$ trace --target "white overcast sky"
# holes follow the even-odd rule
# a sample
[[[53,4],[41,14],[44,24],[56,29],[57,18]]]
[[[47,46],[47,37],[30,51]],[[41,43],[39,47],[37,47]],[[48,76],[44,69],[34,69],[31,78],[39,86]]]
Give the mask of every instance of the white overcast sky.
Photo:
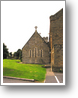
[[[35,29],[35,28],[33,27],[38,26],[38,30],[37,28],[38,33],[41,33],[41,36],[44,37],[49,36],[48,32],[49,34],[50,22],[49,18],[52,14],[53,15],[59,11],[59,10],[63,8],[64,11],[65,9],[65,1],[1,1],[1,36],[2,40],[3,44],[4,42],[7,47],[9,51],[10,52],[14,52],[18,50],[18,49],[22,49],[25,44],[29,39],[32,35],[34,33]]]

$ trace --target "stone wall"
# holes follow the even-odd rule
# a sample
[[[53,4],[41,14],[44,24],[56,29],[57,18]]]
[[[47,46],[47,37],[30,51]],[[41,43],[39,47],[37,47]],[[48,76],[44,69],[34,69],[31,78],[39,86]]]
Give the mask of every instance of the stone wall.
[[[59,44],[58,44],[54,46],[54,53],[55,51],[54,56],[54,66],[57,67],[63,67],[63,46]]]
[[[49,40],[51,46],[51,34],[52,36],[52,48],[54,48],[54,59],[53,57],[54,61],[54,65],[52,66],[59,67],[63,67],[63,9],[62,9],[54,15],[50,16],[50,33],[49,37],[50,41]]]
[[[25,63],[32,63],[45,64],[50,63],[50,56],[48,43],[47,45],[46,43],[42,37],[37,33],[39,32],[35,32],[26,44],[22,49],[22,62]]]

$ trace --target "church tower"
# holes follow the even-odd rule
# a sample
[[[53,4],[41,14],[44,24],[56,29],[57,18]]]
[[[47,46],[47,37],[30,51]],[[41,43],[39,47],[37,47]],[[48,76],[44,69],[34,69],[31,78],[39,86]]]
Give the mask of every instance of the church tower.
[[[54,15],[50,16],[50,32],[49,36],[50,50],[52,47],[51,56],[52,56],[51,59],[52,63],[52,67],[61,68],[63,68],[63,9],[62,9],[59,11]]]

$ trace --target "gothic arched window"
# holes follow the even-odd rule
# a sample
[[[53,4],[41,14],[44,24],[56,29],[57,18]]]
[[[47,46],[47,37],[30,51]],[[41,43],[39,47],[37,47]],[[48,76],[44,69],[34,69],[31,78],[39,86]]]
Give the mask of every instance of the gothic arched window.
[[[36,56],[36,47],[35,49],[35,58]]]
[[[43,57],[43,50],[41,50],[41,57]]]
[[[32,56],[32,50],[28,51],[31,52],[29,54],[31,58]]]

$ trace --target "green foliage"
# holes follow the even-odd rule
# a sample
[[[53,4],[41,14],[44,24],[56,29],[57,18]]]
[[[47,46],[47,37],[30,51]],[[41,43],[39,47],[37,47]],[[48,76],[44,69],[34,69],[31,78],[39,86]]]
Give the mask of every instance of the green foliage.
[[[12,58],[12,52],[9,53]]]
[[[6,59],[9,55],[8,49],[6,45],[3,43],[3,59]]]
[[[19,49],[15,52],[14,53],[14,58],[19,59],[22,61],[22,51],[23,50]]]
[[[14,60],[8,59],[4,59],[3,62],[3,75],[5,76],[9,76],[21,78],[34,79],[38,81],[43,81],[45,79],[46,69],[41,66],[45,66],[44,65],[34,64],[22,64],[21,65],[20,60]]]

